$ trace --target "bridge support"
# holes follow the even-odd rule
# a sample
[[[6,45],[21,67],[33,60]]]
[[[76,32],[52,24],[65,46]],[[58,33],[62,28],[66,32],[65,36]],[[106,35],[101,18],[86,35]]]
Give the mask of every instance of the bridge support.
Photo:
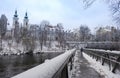
[[[66,64],[63,70],[62,70],[60,78],[68,78],[68,66]]]

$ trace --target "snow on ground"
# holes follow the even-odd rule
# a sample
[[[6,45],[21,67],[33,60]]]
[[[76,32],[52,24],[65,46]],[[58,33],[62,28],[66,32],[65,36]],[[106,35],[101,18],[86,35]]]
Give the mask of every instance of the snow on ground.
[[[83,52],[84,57],[89,61],[87,62],[90,62],[92,68],[96,69],[96,71],[100,73],[100,74],[105,76],[105,78],[120,78],[120,75],[119,74],[115,74],[110,71],[109,70],[108,66],[102,66],[100,62],[96,61],[96,60],[91,58],[91,57],[84,53]]]
[[[57,47],[58,43],[57,41],[53,41],[51,44],[51,46],[50,48],[47,44],[47,46],[43,46],[43,49],[41,50],[39,45],[35,48],[34,53],[41,52],[64,52],[61,47]]]
[[[3,47],[2,45],[3,49],[0,53],[0,55],[6,54],[10,55],[13,54],[17,54],[18,53],[19,55],[21,49],[22,52],[22,47],[19,46],[17,47],[14,42],[13,45],[11,47],[7,44],[9,43],[5,41],[3,41]],[[19,51],[19,49],[20,49],[20,50]]]
[[[24,51],[24,45],[23,47],[22,43],[17,44],[16,42],[12,42],[11,47],[10,46],[8,42],[7,41],[3,41],[2,45],[3,43],[3,49],[0,53],[0,55],[2,55],[7,54],[5,55],[17,54],[18,55],[23,54],[28,51]],[[36,44],[36,48],[35,48],[33,53],[42,52],[63,52],[62,48],[57,47],[55,46],[59,44],[55,41],[51,44],[51,46],[49,49],[47,46],[43,46],[43,48],[41,51],[40,46],[38,43],[39,42],[35,42],[38,44]]]
[[[79,69],[79,61],[80,61],[78,57],[78,52],[76,52],[74,57],[73,68],[71,72],[70,71],[70,75],[69,78],[73,78],[79,74],[80,74],[81,71]]]
[[[71,49],[73,50],[70,50],[50,60],[47,60],[46,62],[39,65],[24,72],[13,77],[11,78],[53,78],[51,77],[55,74],[65,61],[70,54],[71,56],[71,52],[72,54],[75,50],[76,49]]]
[[[78,66],[77,60],[78,61],[79,60],[77,56],[78,55],[76,51],[74,58],[73,65],[72,67],[74,68],[71,70],[70,69],[70,62],[68,65],[68,72],[69,76],[68,74],[69,78],[72,78],[73,75],[75,75],[76,68],[74,67]]]

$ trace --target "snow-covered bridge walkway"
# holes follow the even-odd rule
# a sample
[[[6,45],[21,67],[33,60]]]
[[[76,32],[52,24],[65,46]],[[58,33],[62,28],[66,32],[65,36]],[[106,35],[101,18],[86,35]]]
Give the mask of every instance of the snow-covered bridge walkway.
[[[13,77],[11,78],[68,78],[69,75],[69,78],[120,78],[120,75],[118,75],[114,73],[113,73],[107,69],[98,62],[97,63],[95,59],[93,59],[83,52],[82,54],[80,51],[81,50],[71,49],[73,50],[69,50],[62,54],[48,61],[47,61],[44,63],[35,67],[24,72]],[[68,72],[66,71],[69,70]],[[75,57],[74,55],[75,53]],[[68,68],[67,66],[68,64]]]
[[[104,76],[100,75],[95,69],[90,66],[90,64],[86,59],[82,53],[81,55],[81,53],[78,49],[75,55],[74,64],[74,68],[71,73],[71,78],[104,78]]]
[[[77,51],[74,58],[74,63],[73,67],[74,67],[72,71],[71,72],[70,78],[120,78],[120,75],[118,74],[113,73],[110,71],[108,66],[105,66],[101,65],[101,63],[92,58],[83,52],[83,54],[81,54],[81,53],[78,49]]]

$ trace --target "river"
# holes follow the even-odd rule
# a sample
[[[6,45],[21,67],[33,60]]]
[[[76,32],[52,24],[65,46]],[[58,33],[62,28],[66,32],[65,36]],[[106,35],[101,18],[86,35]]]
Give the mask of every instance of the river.
[[[61,54],[63,52],[49,52],[47,53],[43,53],[30,55],[26,54],[22,55],[13,55],[7,56],[9,55],[1,56],[0,57],[0,78],[9,78],[22,72],[27,70],[40,64],[44,62],[46,58],[47,59],[50,59]]]

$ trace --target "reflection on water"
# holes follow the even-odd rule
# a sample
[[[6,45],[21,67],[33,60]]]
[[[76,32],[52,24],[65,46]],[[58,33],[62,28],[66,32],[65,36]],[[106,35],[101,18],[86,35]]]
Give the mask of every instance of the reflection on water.
[[[18,55],[4,56],[0,56],[0,78],[9,78],[26,70],[28,70],[28,69],[40,64],[44,62],[46,58],[47,59],[50,59],[60,54],[62,54],[57,52],[55,53],[48,53],[38,54],[28,55],[24,55],[16,56]]]

